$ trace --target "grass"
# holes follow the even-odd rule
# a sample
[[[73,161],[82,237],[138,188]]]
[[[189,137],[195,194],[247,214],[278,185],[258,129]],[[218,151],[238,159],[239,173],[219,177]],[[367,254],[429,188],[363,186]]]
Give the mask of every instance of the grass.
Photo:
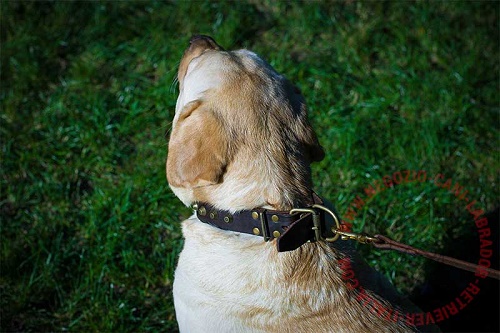
[[[499,4],[495,2],[285,2],[263,1],[235,2],[61,2],[1,1],[1,241],[0,314],[2,331],[29,331],[174,332],[176,328],[171,291],[175,261],[182,246],[179,222],[189,214],[168,188],[164,172],[167,144],[164,137],[174,113],[177,89],[173,83],[178,63],[191,34],[207,33],[228,49],[243,47],[253,49],[300,87],[310,107],[310,118],[327,153],[326,159],[313,167],[316,190],[333,202],[344,215],[369,184],[401,170],[424,170],[430,175],[442,174],[460,184],[485,212],[498,206],[499,135]],[[353,222],[355,230],[385,233],[394,238],[437,252],[448,242],[463,235],[473,222],[463,200],[430,182],[399,184],[375,195],[359,208]],[[362,248],[369,261],[387,275],[404,292],[412,292],[425,278],[425,261]]]

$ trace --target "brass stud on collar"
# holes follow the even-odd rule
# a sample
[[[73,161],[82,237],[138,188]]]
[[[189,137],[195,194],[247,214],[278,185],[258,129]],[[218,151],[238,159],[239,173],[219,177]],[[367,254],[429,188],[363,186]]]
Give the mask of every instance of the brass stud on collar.
[[[253,213],[252,211],[252,218],[255,220],[259,219],[259,213],[254,211]]]
[[[198,209],[198,213],[202,216],[205,216],[207,212],[205,207],[203,206],[202,206]]]
[[[277,222],[279,221],[279,217],[276,215],[272,215],[271,220],[276,223]]]
[[[209,215],[211,219],[216,219],[217,217],[217,212],[213,211],[212,210]]]
[[[273,235],[275,238],[279,238],[281,235],[279,231],[273,231]]]
[[[256,228],[252,228],[254,229],[252,230],[255,235],[259,235],[260,233],[260,232],[259,228],[255,227]]]
[[[231,223],[232,221],[232,217],[230,216],[225,216],[223,220],[224,220],[225,223]]]

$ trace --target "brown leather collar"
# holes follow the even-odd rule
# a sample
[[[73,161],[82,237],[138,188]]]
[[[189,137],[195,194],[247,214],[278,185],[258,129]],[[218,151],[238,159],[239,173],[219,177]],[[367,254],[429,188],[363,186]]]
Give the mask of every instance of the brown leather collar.
[[[292,209],[290,212],[270,210],[259,208],[232,213],[216,209],[211,204],[197,203],[195,208],[198,219],[203,222],[221,229],[255,235],[264,237],[265,242],[276,239],[278,252],[291,251],[296,249],[305,243],[322,240],[333,242],[340,237],[345,240],[350,239],[365,244],[371,244],[380,249],[391,249],[414,255],[417,254],[439,262],[476,273],[476,276],[485,277],[489,276],[500,280],[500,271],[469,263],[464,261],[414,248],[402,243],[397,242],[381,235],[370,236],[345,231],[349,224],[341,224],[334,212],[321,205],[322,201],[317,195],[313,194],[315,204],[311,207],[307,208]],[[334,222],[325,218],[325,211],[333,216]]]
[[[249,234],[263,237],[265,241],[270,241],[277,238],[277,246],[278,252],[291,251],[296,249],[307,242],[313,242],[335,236],[331,229],[336,226],[331,224],[325,217],[324,212],[318,209],[307,208],[312,212],[300,212],[292,213],[285,211],[268,210],[263,208],[257,208],[250,210],[245,210],[232,213],[228,211],[220,210],[209,204],[203,203],[197,203],[194,207],[199,220],[223,230],[231,231]],[[321,199],[314,194],[314,199],[315,203],[322,203]]]

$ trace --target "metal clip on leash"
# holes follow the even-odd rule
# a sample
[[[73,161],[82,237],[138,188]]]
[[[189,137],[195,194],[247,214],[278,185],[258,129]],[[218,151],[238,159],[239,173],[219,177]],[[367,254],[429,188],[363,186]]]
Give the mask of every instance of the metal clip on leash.
[[[378,238],[369,236],[365,234],[361,234],[350,232],[343,231],[339,230],[332,230],[336,235],[340,235],[341,240],[353,240],[358,242],[362,244],[368,244],[381,242]],[[328,238],[327,241],[329,241]]]

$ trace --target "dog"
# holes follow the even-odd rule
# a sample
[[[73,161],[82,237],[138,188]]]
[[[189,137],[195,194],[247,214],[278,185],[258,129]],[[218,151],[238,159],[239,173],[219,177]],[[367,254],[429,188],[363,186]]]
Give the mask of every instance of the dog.
[[[360,291],[343,278],[340,260],[349,258],[357,277],[362,283],[364,293],[394,313],[414,306],[397,293],[390,284],[358,258],[350,242],[339,240],[331,244],[313,236],[319,228],[302,229],[290,226],[272,231],[274,223],[260,224],[265,212],[286,212],[305,206],[307,211],[294,214],[283,213],[284,217],[297,216],[298,220],[313,214],[306,208],[316,206],[321,199],[313,193],[310,164],[324,159],[324,152],[307,118],[307,108],[300,91],[256,54],[248,50],[226,51],[209,36],[193,36],[180,62],[178,71],[179,93],[169,141],[166,169],[168,182],[173,192],[187,206],[195,206],[196,213],[181,224],[185,241],[175,273],[173,292],[176,317],[181,332],[411,332],[416,328],[405,320],[389,320],[359,298]],[[213,224],[202,221],[202,217],[220,219],[221,212],[225,212],[224,221],[231,225],[232,218],[247,211],[257,221],[251,232],[241,232],[223,228],[221,220]],[[293,239],[307,233],[310,240],[299,246],[284,240],[285,234],[294,234]],[[329,223],[336,218],[327,213]],[[279,253],[277,247],[286,248]]]

